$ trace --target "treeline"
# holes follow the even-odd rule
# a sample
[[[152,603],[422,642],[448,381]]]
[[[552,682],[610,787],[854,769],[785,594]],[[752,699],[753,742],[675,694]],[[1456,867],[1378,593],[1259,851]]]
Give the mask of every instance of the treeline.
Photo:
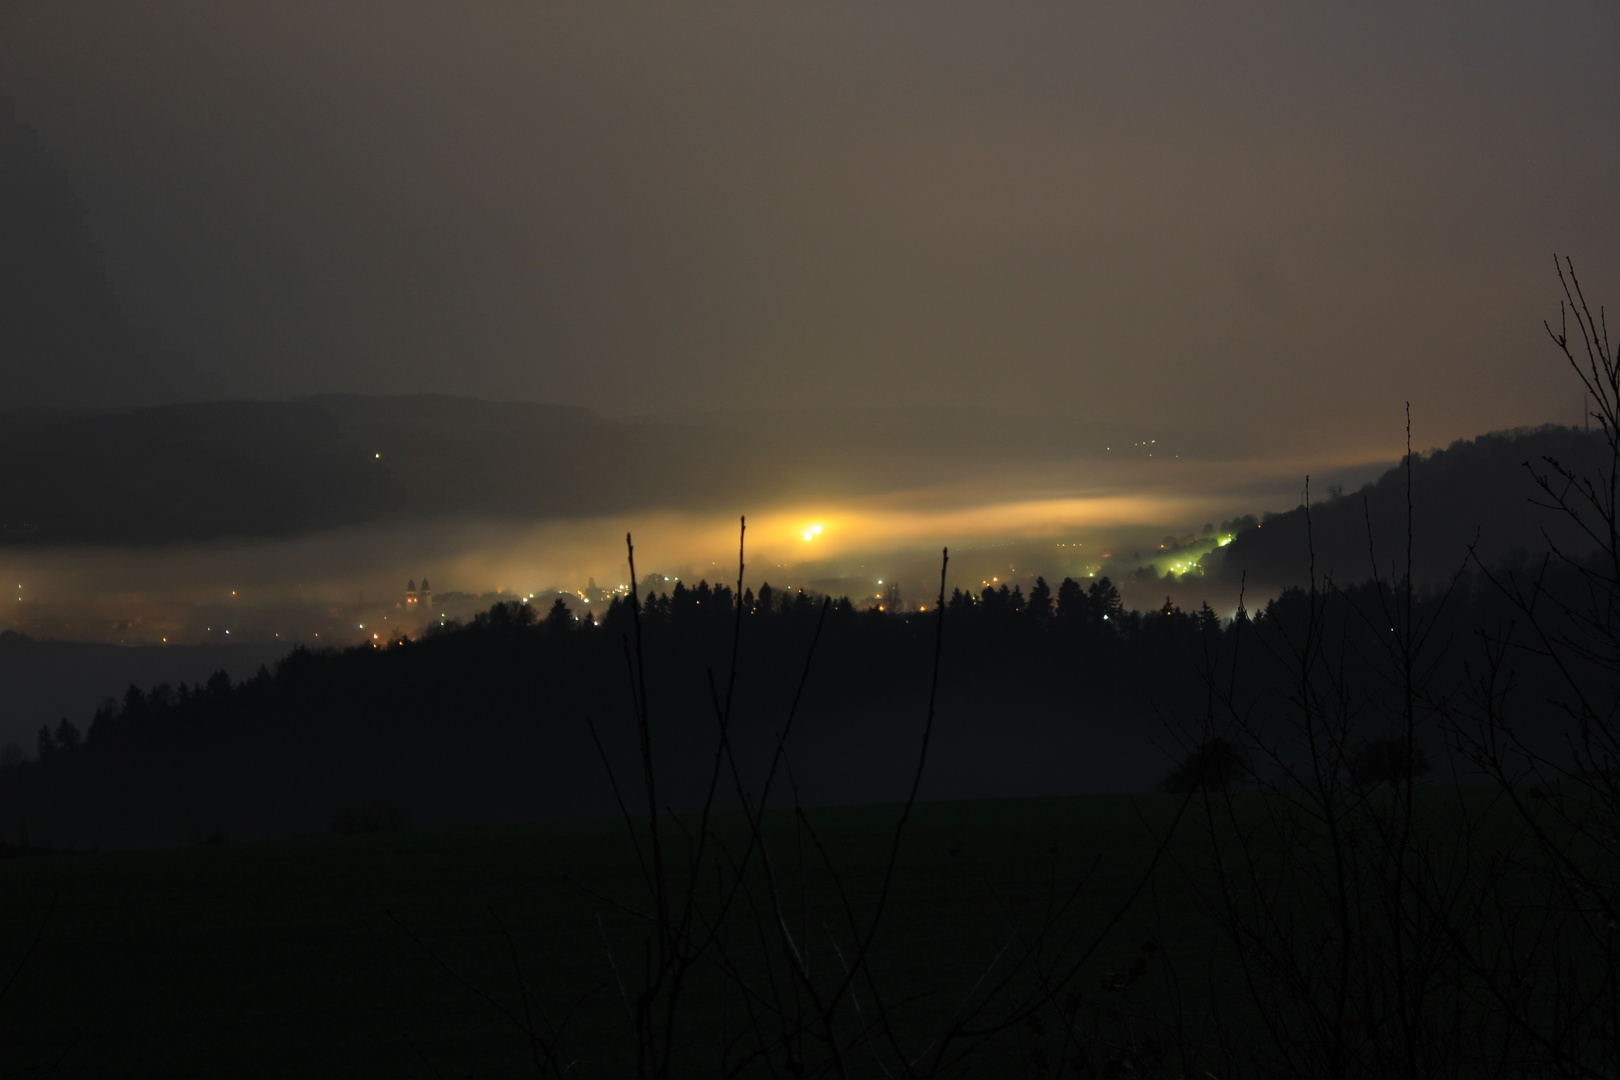
[[[56,765],[79,750],[216,739],[274,719],[281,729],[301,728],[318,715],[328,732],[351,729],[403,733],[436,723],[494,731],[538,711],[555,712],[543,699],[575,701],[578,693],[556,689],[570,672],[569,686],[627,678],[618,654],[637,621],[657,652],[648,662],[656,668],[706,666],[724,650],[738,615],[732,588],[705,582],[647,594],[635,613],[628,598],[614,597],[599,616],[577,615],[559,598],[544,615],[527,602],[499,602],[466,624],[455,621],[429,628],[421,637],[339,650],[297,647],[282,661],[235,685],[223,670],[204,682],[129,687],[121,700],[108,700],[90,717],[83,733],[68,717],[39,729],[33,763],[13,747],[7,759],[12,767]],[[978,596],[954,590],[947,604],[954,646],[1027,645],[1031,634],[1065,647],[1107,651],[1112,665],[1122,651],[1152,666],[1183,659],[1205,639],[1219,639],[1222,622],[1207,605],[1190,615],[1171,605],[1149,613],[1125,609],[1118,591],[1106,577],[1085,585],[1066,578],[1054,593],[1041,577],[1026,598],[1020,587],[985,588]],[[846,596],[835,600],[804,590],[774,589],[768,584],[742,593],[743,627],[751,665],[784,674],[800,660],[817,623],[825,620],[827,644],[835,652],[857,639],[864,648],[913,640],[932,613],[858,610]],[[830,664],[817,677],[856,690],[870,681]]]
[[[389,806],[400,820],[423,824],[601,814],[613,808],[601,757],[621,769],[635,765],[629,691],[635,655],[645,660],[659,758],[672,806],[694,797],[715,734],[710,678],[725,686],[738,610],[732,588],[705,583],[609,604],[599,617],[511,602],[412,639],[339,651],[301,648],[237,684],[221,672],[204,682],[130,689],[77,724],[67,717],[40,730],[32,761],[13,746],[0,763],[0,811],[39,840],[85,845],[173,842],[210,834],[245,836],[321,830],[352,806]],[[1373,582],[1317,596],[1290,589],[1257,611],[1224,620],[1208,607],[1127,610],[1110,580],[953,592],[947,599],[938,732],[924,793],[933,798],[1155,789],[1177,762],[1176,730],[1202,721],[1218,703],[1257,717],[1286,710],[1297,693],[1288,645],[1313,618],[1342,659],[1333,673],[1370,705],[1391,690],[1378,611],[1394,604],[1396,588]],[[734,742],[745,760],[769,754],[809,663],[792,752],[805,799],[826,802],[880,801],[901,795],[924,706],[937,612],[858,610],[847,600],[767,587],[743,592]],[[1454,702],[1467,682],[1467,651],[1444,644],[1470,639],[1508,618],[1497,593],[1467,578],[1451,591],[1420,594],[1418,615],[1435,623],[1434,656],[1425,660],[1433,703]],[[1524,662],[1517,677],[1523,699],[1536,702],[1545,675]],[[1447,753],[1439,739],[1425,750],[1438,763]]]
[[[1055,594],[1043,576],[1037,578],[1027,598],[1019,585],[986,586],[979,595],[953,588],[946,609],[953,615],[979,614],[986,617],[1023,616],[1040,623],[1058,618],[1075,627],[1085,624],[1122,634],[1141,627],[1142,613],[1125,611],[1119,591],[1107,576],[1085,584],[1066,577]],[[727,619],[735,613],[733,589],[723,583],[710,586],[705,579],[692,589],[679,582],[667,593],[648,592],[638,612],[649,620],[687,624],[700,619]],[[814,614],[825,600],[833,614],[846,617],[857,611],[848,596],[833,600],[811,591],[773,589],[766,581],[757,595],[752,588],[744,588],[741,604],[747,616],[786,615],[804,617]],[[604,617],[604,624],[622,626],[630,616],[629,601],[614,596]],[[555,630],[576,619],[559,598],[547,616],[547,624]],[[878,605],[868,609],[868,614],[898,614]],[[1216,618],[1205,604],[1201,617]]]

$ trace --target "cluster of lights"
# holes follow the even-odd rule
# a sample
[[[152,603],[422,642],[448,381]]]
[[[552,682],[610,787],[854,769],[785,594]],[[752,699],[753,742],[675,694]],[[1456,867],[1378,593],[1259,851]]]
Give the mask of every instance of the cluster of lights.
[[[1203,572],[1200,563],[1200,556],[1172,564],[1168,569],[1178,574],[1185,574],[1191,572]],[[1215,540],[1213,547],[1224,547],[1230,544],[1234,539],[1233,535],[1229,534]],[[1167,545],[1160,544],[1160,549]],[[1095,573],[1089,576],[1095,577]]]
[[[1192,558],[1172,564],[1169,569],[1178,574],[1201,571],[1198,559]],[[815,523],[804,529],[802,536],[806,542],[812,541],[823,533],[823,524]],[[1235,537],[1229,534],[1215,540],[1214,547],[1224,547],[1232,543]],[[1059,542],[1056,547],[1080,547],[1085,546],[1080,542]],[[611,592],[622,595],[629,593],[629,586],[622,584]],[[1000,583],[999,574],[980,584],[987,586]],[[19,582],[16,600],[20,602],[23,598],[23,585]],[[917,608],[918,612],[925,612],[929,607],[925,604],[918,604]],[[1087,573],[1087,577],[1095,579],[1098,571],[1092,570]],[[1134,445],[1143,446],[1154,444],[1156,439]],[[532,600],[536,594],[530,593],[524,598],[524,602]],[[373,633],[372,638],[374,642],[380,642],[380,634]],[[588,604],[590,600],[580,593],[580,599]],[[884,579],[877,579],[877,585],[882,586],[886,583]],[[1111,553],[1103,553],[1103,559],[1112,558]],[[447,619],[447,613],[440,613],[441,620]],[[365,624],[357,624],[358,629],[365,630]],[[231,630],[221,628],[224,634],[229,635]],[[237,590],[231,590],[231,596],[238,596]],[[880,604],[878,610],[886,610],[886,605]],[[666,578],[672,582],[680,580],[677,578]],[[790,585],[788,589],[795,592],[794,587]],[[1167,545],[1161,544],[1160,549],[1164,549]],[[212,626],[205,628],[211,632]],[[166,636],[162,642],[168,642]],[[594,625],[595,619],[589,620]],[[317,632],[314,637],[321,637]],[[580,616],[575,616],[576,622]],[[379,452],[376,457],[381,458]]]

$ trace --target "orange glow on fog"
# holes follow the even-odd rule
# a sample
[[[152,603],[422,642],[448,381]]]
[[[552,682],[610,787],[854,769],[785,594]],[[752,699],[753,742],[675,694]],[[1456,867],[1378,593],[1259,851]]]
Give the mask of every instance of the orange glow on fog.
[[[235,592],[233,606],[252,596],[259,605],[348,607],[392,599],[406,581],[428,571],[442,589],[479,596],[502,584],[528,592],[554,588],[575,592],[592,577],[610,592],[630,583],[624,534],[635,535],[637,575],[734,581],[739,523],[733,513],[666,510],[530,524],[475,519],[378,525],[275,540],[174,546],[139,550],[81,547],[8,551],[14,580],[28,581],[28,608],[54,620],[52,634],[99,620],[140,618],[144,634],[173,641],[192,607],[202,610]],[[991,550],[1008,543],[1052,543],[1052,559],[1068,571],[1092,576],[1115,553],[1156,546],[1166,532],[1177,533],[1239,513],[1292,505],[1298,485],[1286,475],[1273,496],[1254,494],[1286,469],[1277,463],[1224,461],[1099,467],[1086,463],[949,477],[934,484],[863,496],[804,497],[748,510],[747,580],[788,586],[848,577],[852,583],[918,576],[917,566],[937,565],[941,546],[952,547],[952,568],[975,582],[1013,569]]]
[[[1195,500],[1140,496],[1101,496],[1019,500],[978,506],[910,509],[854,503],[819,516],[820,525],[805,529],[802,514],[770,513],[749,517],[749,546],[759,556],[801,557],[802,541],[815,540],[822,558],[854,550],[933,543],[1036,538],[1081,530],[1157,521],[1179,521],[1203,510]]]
[[[968,506],[897,505],[904,501],[890,496],[817,507],[813,515],[796,508],[747,515],[747,577],[772,576],[812,558],[819,563],[888,550],[1032,539],[1155,522],[1190,524],[1224,508],[1211,500],[1153,495],[1110,495],[1023,499]],[[629,583],[623,536],[630,531],[635,539],[637,576],[655,573],[723,580],[735,575],[738,521],[734,518],[665,512],[543,525],[482,534],[482,544],[455,557],[444,573],[447,578],[469,582],[519,579],[565,585],[592,577],[601,582]]]

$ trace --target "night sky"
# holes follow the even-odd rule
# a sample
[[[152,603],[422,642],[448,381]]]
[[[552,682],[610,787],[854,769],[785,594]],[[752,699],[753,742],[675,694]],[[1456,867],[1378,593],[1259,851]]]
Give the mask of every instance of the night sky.
[[[1261,452],[1390,449],[1407,398],[1436,441],[1578,414],[1576,394],[1549,374],[1539,320],[1557,312],[1551,253],[1570,253],[1598,294],[1620,278],[1616,117],[1620,13],[1604,3],[1170,7],[1117,12],[1079,4],[619,7],[198,4],[8,5],[0,18],[0,91],[70,179],[126,317],[202,377],[170,379],[188,394],[279,398],[327,391],[428,392],[576,404],[607,413],[992,403],[1016,411],[1121,421],[1241,440]],[[41,386],[40,400],[92,400],[95,386]]]

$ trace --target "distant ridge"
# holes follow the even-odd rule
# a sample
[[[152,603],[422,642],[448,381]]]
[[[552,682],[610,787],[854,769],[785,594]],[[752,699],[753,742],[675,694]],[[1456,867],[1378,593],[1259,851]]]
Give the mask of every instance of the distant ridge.
[[[1565,426],[1550,425],[1491,433],[1412,456],[1413,578],[1428,585],[1448,580],[1467,562],[1469,546],[1477,542],[1479,555],[1489,566],[1520,552],[1531,554],[1545,551],[1548,536],[1568,551],[1584,552],[1589,545],[1564,517],[1531,504],[1538,493],[1525,463],[1545,472],[1548,456],[1579,472],[1593,473],[1608,453],[1602,437]],[[1262,589],[1305,584],[1309,578],[1313,545],[1317,576],[1330,575],[1341,584],[1367,579],[1375,569],[1385,579],[1405,572],[1407,473],[1403,462],[1355,492],[1336,494],[1313,487],[1308,532],[1305,506],[1266,517],[1260,526],[1243,530],[1220,554],[1217,564],[1205,568],[1230,584],[1243,580]]]
[[[325,394],[284,401],[231,400],[112,408],[15,410],[0,417],[0,545],[108,544],[143,545],[288,536],[369,523],[459,517],[534,520],[675,508],[685,510],[757,508],[791,498],[875,493],[984,466],[1173,454],[1136,432],[1053,419],[1038,422],[989,410],[796,410],[623,419],[568,405],[480,400],[444,395]]]
[[[555,405],[486,402],[451,397],[331,395],[288,401],[224,401],[151,406],[130,410],[34,412],[0,433],[0,543],[36,546],[71,543],[140,545],[293,535],[366,523],[474,515],[518,519],[619,510],[671,501],[701,499],[706,487],[748,488],[751,473],[717,438],[674,427],[650,429],[604,420],[587,410]]]

